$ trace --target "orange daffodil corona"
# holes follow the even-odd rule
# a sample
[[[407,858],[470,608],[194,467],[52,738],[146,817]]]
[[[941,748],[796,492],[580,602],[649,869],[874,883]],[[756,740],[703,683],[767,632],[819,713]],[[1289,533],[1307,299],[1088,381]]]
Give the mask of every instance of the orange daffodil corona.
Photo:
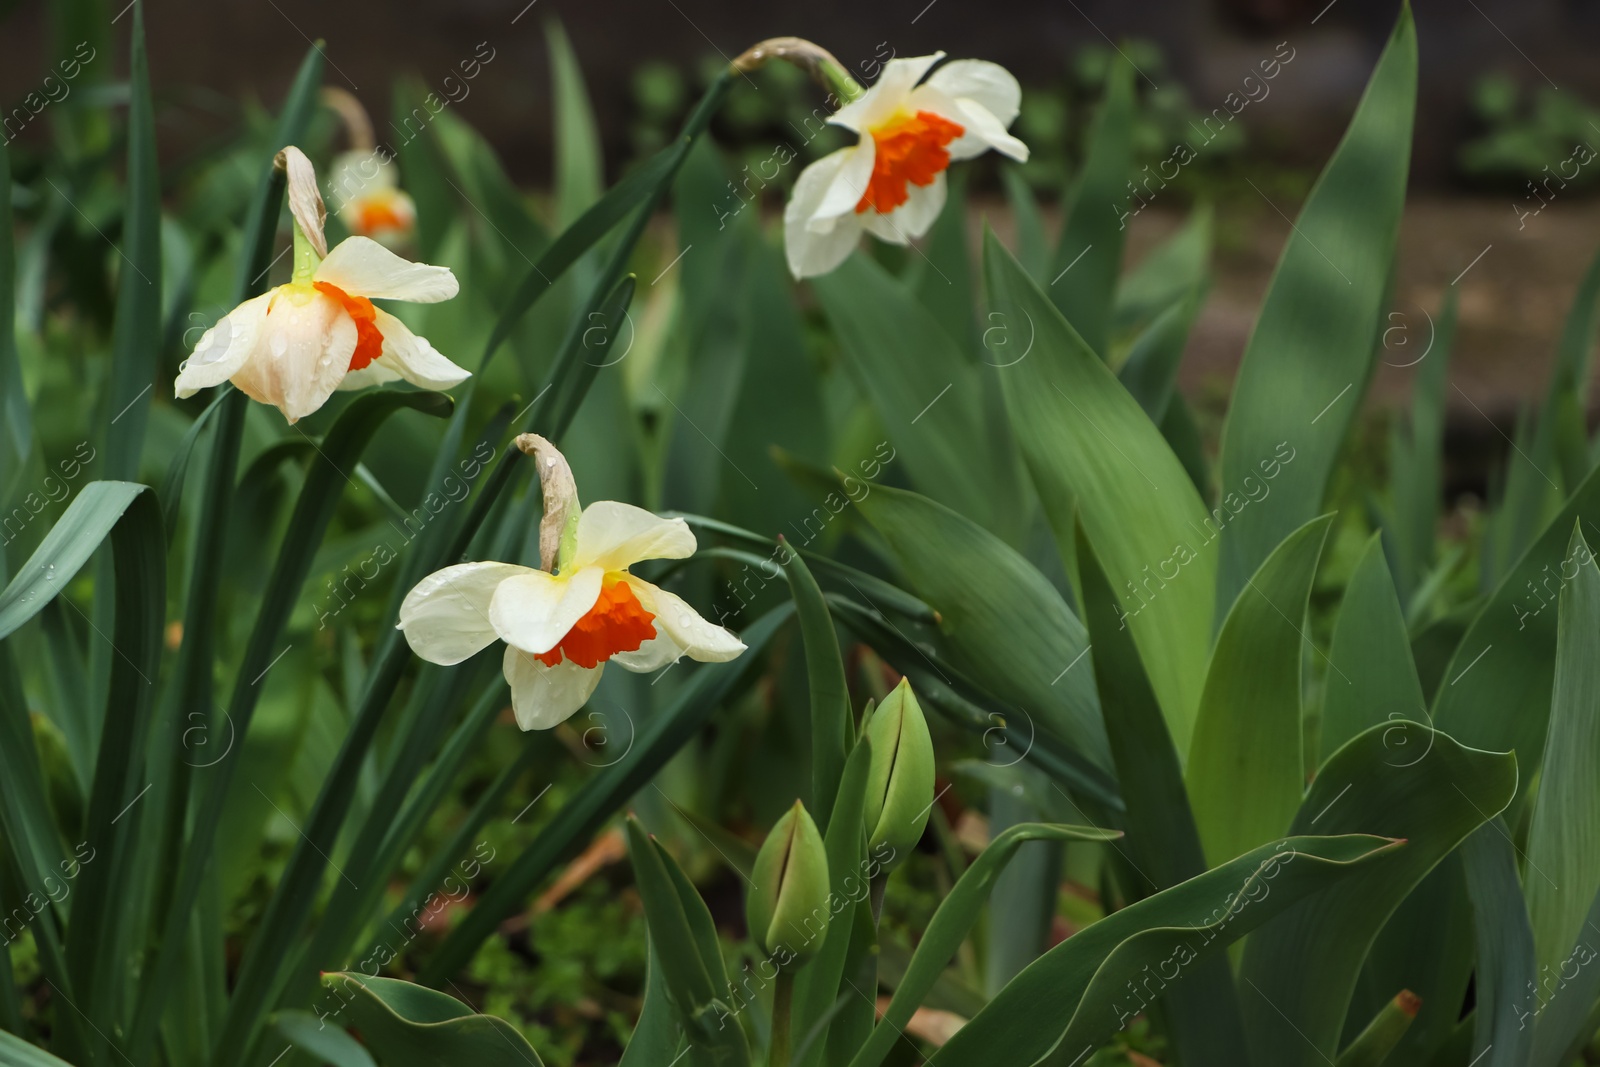
[[[179,372],[174,391],[181,398],[228,380],[255,400],[277,406],[291,424],[317,410],[339,389],[351,389],[401,379],[427,389],[445,390],[470,376],[372,300],[381,298],[430,304],[452,298],[458,293],[458,282],[448,268],[408,262],[369,238],[351,236],[329,251],[322,231],[325,212],[312,165],[293,145],[280,154],[280,163],[287,171],[290,208],[294,219],[295,260],[292,280],[240,305],[204,334]]]
[[[334,162],[334,179],[331,184],[337,203],[337,215],[351,234],[371,238],[389,248],[409,241],[415,229],[416,211],[412,198],[399,187],[395,162],[377,151],[357,151],[343,153]]]
[[[826,60],[818,66],[849,100],[828,121],[857,133],[860,141],[810,164],[800,175],[784,215],[786,256],[796,279],[828,273],[852,252],[863,230],[889,243],[904,245],[926,233],[942,209],[946,195],[946,170],[952,161],[970,159],[991,148],[1019,162],[1028,160],[1028,146],[1006,131],[1018,114],[1021,96],[1017,80],[1002,67],[982,60],[956,60],[935,68],[945,53],[889,61],[877,83],[862,91],[819,49]]]
[[[541,529],[541,569],[498,562],[474,562],[448,567],[423,579],[403,600],[398,625],[416,655],[442,666],[462,662],[498,640],[506,643],[502,666],[518,724],[523,730],[550,729],[575,714],[593,694],[608,661],[633,672],[654,671],[686,655],[697,661],[721,662],[736,658],[746,647],[735,635],[705,620],[681,598],[627,572],[629,567],[644,560],[689,558],[696,550],[696,538],[681,518],[664,519],[632,505],[604,500],[581,509],[566,461],[555,447],[537,435],[523,434],[515,443],[538,464],[546,507]]]

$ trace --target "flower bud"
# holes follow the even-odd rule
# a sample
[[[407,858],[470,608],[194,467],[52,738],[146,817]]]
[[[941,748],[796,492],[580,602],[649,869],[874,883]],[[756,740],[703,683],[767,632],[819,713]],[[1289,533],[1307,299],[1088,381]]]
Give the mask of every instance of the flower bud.
[[[908,682],[904,677],[874,712],[866,728],[871,750],[864,814],[869,854],[877,857],[883,845],[888,845],[889,856],[882,861],[885,871],[894,869],[916,845],[926,825],[934,797],[935,762],[931,738],[924,715]]]
[[[806,962],[820,950],[829,920],[830,879],[825,848],[820,834],[810,815],[799,801],[777,821],[758,853],[752,874],[752,888],[747,899],[746,917],[751,939],[763,953],[772,956],[788,953],[779,963]]]

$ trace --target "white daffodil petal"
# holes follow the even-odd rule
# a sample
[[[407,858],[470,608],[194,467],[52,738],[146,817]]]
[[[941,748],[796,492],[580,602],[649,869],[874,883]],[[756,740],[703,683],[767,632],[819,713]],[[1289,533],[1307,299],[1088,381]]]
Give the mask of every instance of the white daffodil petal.
[[[962,127],[963,134],[944,147],[953,161],[967,160],[993,149],[1020,161],[1028,159],[1029,150],[1025,144],[1006,130],[1006,124],[973,99],[953,97],[930,83],[916,89],[912,97],[913,106],[920,111],[930,111]]]
[[[614,501],[598,501],[582,510],[578,521],[574,557],[569,566],[573,568],[598,568],[607,571],[621,571],[642,560],[687,558],[695,552],[696,538],[682,518],[663,518],[636,506]]]
[[[175,395],[180,398],[191,396],[200,389],[219,385],[233,376],[255,350],[274,293],[269,291],[236,307],[203,334],[191,355],[184,362],[175,383]]]
[[[931,67],[945,56],[943,51],[926,56],[890,60],[879,78],[861,97],[839,109],[830,119],[831,123],[860,132],[878,125],[904,107],[908,96]]]
[[[855,210],[870,185],[876,152],[876,143],[872,137],[864,137],[857,146],[840,150],[826,158],[842,157],[841,163],[831,176],[819,200],[808,215],[806,225],[812,232],[827,233],[841,220],[850,216]],[[797,186],[796,197],[791,202],[798,198],[799,190]]]
[[[354,236],[341,241],[316,268],[313,279],[331,284],[351,295],[377,299],[393,299],[421,303],[439,302],[456,296],[460,286],[449,268],[409,262],[368,237]]]
[[[503,581],[496,589],[490,605],[489,620],[502,640],[528,653],[544,653],[555,647],[579,619],[595,606],[600,594],[604,573],[600,567],[587,567],[567,577],[556,577],[542,571],[529,570]]]
[[[863,226],[871,233],[886,242],[903,245],[924,235],[935,221],[945,205],[947,194],[946,172],[939,172],[928,186],[921,186],[907,183],[907,200],[887,215],[870,210],[862,215]]]
[[[705,662],[721,662],[733,659],[743,652],[747,646],[728,630],[707,621],[678,596],[635,577],[628,576],[626,580],[644,608],[656,616],[653,623],[659,635],[665,635],[694,660]]]
[[[366,367],[349,372],[337,387],[339,391],[351,391],[380,385],[395,381],[402,380],[402,376],[388,367],[380,360],[376,360]]]
[[[569,718],[583,707],[596,688],[602,674],[603,664],[594,668],[583,668],[565,659],[554,667],[548,667],[532,656],[513,647],[507,647],[503,661],[503,674],[511,690],[513,709],[519,728],[526,731],[551,729]]]
[[[612,654],[609,661],[635,673],[648,673],[674,662],[684,655],[685,649],[677,643],[657,625],[657,637],[647,640],[635,651]]]
[[[926,85],[954,99],[971,101],[995,117],[1003,127],[1009,127],[1020,111],[1021,91],[1018,81],[1009,71],[995,63],[981,60],[964,59],[952,61],[942,66],[928,78]]]
[[[858,242],[861,229],[859,218],[853,212],[833,220],[833,225],[824,232],[819,232],[810,225],[829,188],[854,149],[843,149],[811,164],[802,171],[784,213],[786,260],[793,276],[797,279],[825,274],[835,268],[847,258]]]
[[[436,390],[446,390],[465,380],[471,374],[443,356],[426,339],[415,334],[398,318],[380,308],[375,308],[375,324],[383,338],[382,352],[373,365],[383,367],[419,387]]]
[[[253,352],[232,378],[235,385],[255,400],[277,406],[291,423],[320,409],[347,374],[357,339],[356,325],[342,304],[317,290],[287,284],[275,290]]]
[[[474,562],[447,567],[424,578],[407,595],[400,608],[398,628],[404,632],[408,643],[420,658],[439,665],[450,665],[464,661],[499,638],[489,619],[489,610],[495,590],[502,581],[529,572],[530,568],[498,562]]]

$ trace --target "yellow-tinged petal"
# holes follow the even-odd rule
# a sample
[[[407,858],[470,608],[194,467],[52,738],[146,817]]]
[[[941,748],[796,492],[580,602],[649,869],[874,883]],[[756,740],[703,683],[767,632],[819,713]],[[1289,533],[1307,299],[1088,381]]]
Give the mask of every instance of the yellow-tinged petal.
[[[839,109],[830,119],[831,123],[865,134],[904,109],[908,96],[925,74],[946,54],[941,51],[928,56],[893,59],[888,63],[879,79],[856,100]]]
[[[341,241],[316,268],[314,279],[332,284],[352,295],[375,299],[392,299],[420,303],[434,303],[453,298],[459,292],[459,284],[449,268],[410,262],[392,252],[379,243],[367,237],[354,236]]]
[[[502,640],[528,653],[544,653],[555,647],[579,619],[594,607],[599,598],[604,576],[603,568],[590,566],[568,575],[553,576],[542,571],[530,570],[501,582],[495,591],[489,610],[489,620]]]
[[[623,571],[642,560],[687,558],[694,553],[697,544],[694,535],[682,518],[663,518],[636,506],[614,501],[597,501],[582,511],[578,521],[575,552],[570,565],[571,569],[597,567],[607,571]]]
[[[511,690],[513,710],[519,727],[525,731],[550,729],[569,718],[584,706],[598,684],[604,665],[587,669],[565,660],[552,668],[514,647],[507,647],[503,661],[503,673]]]
[[[357,343],[357,327],[343,305],[315,289],[284,285],[274,291],[254,349],[230,380],[252,399],[277,406],[291,423],[318,410],[330,397],[346,374]]]
[[[447,567],[426,577],[409,592],[400,607],[398,628],[403,631],[412,650],[423,659],[439,665],[450,665],[464,661],[498,639],[499,635],[489,618],[490,607],[495,591],[502,581],[530,572],[530,568],[498,562],[474,562]]]
[[[193,352],[183,364],[175,383],[175,395],[180,398],[191,396],[200,389],[219,385],[233,376],[256,349],[274,293],[269,291],[240,305],[225,316],[203,334]]]

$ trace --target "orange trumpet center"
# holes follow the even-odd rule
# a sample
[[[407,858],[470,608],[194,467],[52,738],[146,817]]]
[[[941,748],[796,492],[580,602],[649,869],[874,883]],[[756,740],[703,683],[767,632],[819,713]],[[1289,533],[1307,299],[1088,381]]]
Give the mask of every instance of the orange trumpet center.
[[[596,603],[551,650],[534,656],[547,667],[555,667],[565,658],[583,668],[592,669],[617,653],[635,651],[646,641],[655,637],[654,616],[644,608],[627,582],[619,578],[604,586]]]
[[[375,307],[369,299],[351,295],[330,283],[315,280],[312,285],[324,294],[341,303],[354,322],[357,330],[357,343],[348,369],[352,371],[363,369],[381,354],[383,339],[375,321]]]
[[[871,209],[886,215],[908,200],[907,183],[925,187],[949,166],[950,158],[945,146],[963,134],[964,127],[932,112],[920,111],[913,114],[902,113],[872,132],[875,148],[873,171],[865,193],[854,209],[859,214]]]

